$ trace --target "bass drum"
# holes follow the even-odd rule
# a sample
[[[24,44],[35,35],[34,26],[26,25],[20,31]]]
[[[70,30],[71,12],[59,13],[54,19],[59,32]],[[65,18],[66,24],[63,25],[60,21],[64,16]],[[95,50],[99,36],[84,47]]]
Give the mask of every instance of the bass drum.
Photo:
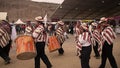
[[[17,37],[17,40],[16,38],[15,42],[17,46],[16,52],[17,56],[18,59],[22,60],[26,60],[34,58],[36,55],[36,50],[34,42],[34,40],[31,36],[25,35]]]

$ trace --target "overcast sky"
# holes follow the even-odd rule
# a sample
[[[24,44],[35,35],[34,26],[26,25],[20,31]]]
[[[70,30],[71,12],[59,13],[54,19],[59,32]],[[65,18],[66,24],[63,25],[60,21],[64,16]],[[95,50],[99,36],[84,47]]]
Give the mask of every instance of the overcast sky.
[[[44,2],[55,3],[60,4],[65,0],[32,0],[30,1],[40,2]]]

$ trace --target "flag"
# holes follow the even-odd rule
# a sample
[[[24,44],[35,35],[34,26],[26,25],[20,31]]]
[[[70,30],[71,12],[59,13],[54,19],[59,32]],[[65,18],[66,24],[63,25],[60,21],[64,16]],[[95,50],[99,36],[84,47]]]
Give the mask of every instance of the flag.
[[[44,20],[45,28],[47,25],[47,14],[46,14],[43,19]]]

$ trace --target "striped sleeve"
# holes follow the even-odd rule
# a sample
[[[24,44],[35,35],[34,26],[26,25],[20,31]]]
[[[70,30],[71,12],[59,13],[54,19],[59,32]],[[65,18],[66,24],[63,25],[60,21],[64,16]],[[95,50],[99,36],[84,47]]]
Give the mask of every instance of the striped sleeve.
[[[115,39],[117,37],[115,33],[111,27],[108,27],[109,31],[112,32],[113,39]]]
[[[79,50],[82,50],[82,44],[81,46],[80,42],[77,42],[76,48]]]
[[[79,36],[80,32],[79,28],[75,27],[75,36]]]
[[[101,41],[101,37],[100,33],[96,30],[95,30],[92,35],[93,35],[93,37],[99,44]]]
[[[77,40],[76,43],[77,43],[76,47],[78,50],[82,50],[82,46],[79,40]],[[80,33],[79,38],[82,38],[81,34]]]
[[[0,46],[3,47],[4,47],[9,43],[10,37],[7,31],[2,28],[0,28],[0,35],[1,33],[0,40]]]
[[[60,26],[56,31],[56,35],[63,35],[64,32],[62,28]]]
[[[116,37],[116,36],[112,28],[111,27],[107,27],[102,33],[103,38],[107,41],[109,45],[113,43],[113,39],[117,38]]]
[[[103,43],[101,34],[96,30],[94,30],[92,36],[93,34],[93,39],[94,37],[95,41],[97,41],[99,45],[98,46],[98,51],[100,52],[102,49],[102,44],[103,46],[102,42]]]

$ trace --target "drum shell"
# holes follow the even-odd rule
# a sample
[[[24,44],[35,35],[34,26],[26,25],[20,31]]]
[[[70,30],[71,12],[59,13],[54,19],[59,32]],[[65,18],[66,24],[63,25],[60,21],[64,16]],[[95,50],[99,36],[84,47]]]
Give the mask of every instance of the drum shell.
[[[56,37],[57,36],[50,36],[48,39],[48,46],[49,52],[53,52],[61,48],[61,47]]]
[[[17,58],[21,60],[26,60],[34,58],[36,55],[36,50],[34,42],[34,40],[31,36],[25,35],[17,37],[17,39],[15,41],[17,48],[16,50]]]

